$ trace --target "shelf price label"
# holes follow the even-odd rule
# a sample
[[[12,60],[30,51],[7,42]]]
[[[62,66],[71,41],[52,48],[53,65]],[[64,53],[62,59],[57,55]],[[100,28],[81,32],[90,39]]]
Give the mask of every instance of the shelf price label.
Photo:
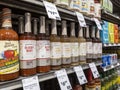
[[[89,66],[91,70],[94,77],[94,78],[98,78],[100,76],[96,66],[95,63],[89,63]]]
[[[40,90],[40,84],[39,86],[38,76],[32,76],[34,77],[30,77],[22,80],[23,88],[23,90]]]
[[[62,20],[61,19],[56,6],[55,5],[55,4],[45,1],[43,1],[44,4],[49,18],[58,20]]]
[[[62,69],[57,71],[56,70],[55,74],[57,77],[61,90],[72,90],[72,88],[69,80],[65,69]]]
[[[93,18],[96,24],[98,29],[101,30],[102,28],[100,23],[98,19],[97,18]]]
[[[77,18],[81,27],[86,27],[86,24],[83,14],[82,14],[78,12],[76,12]]]
[[[77,76],[78,80],[81,86],[82,85],[84,84],[87,83],[87,80],[85,76],[85,75],[81,66],[77,66],[73,68]]]

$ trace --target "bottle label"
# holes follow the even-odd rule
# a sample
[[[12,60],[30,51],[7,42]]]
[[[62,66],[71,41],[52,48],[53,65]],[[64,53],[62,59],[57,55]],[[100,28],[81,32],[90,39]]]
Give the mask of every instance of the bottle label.
[[[85,42],[87,43],[86,47],[87,45],[87,52],[88,54],[92,54],[92,42]]]
[[[99,50],[98,48],[98,53],[102,54],[102,43],[99,43],[99,48],[98,46]]]
[[[18,41],[11,41],[3,40],[5,41],[0,41],[0,74],[7,74],[14,73],[18,71],[19,71],[19,60],[18,62],[19,54],[19,46]]]
[[[81,11],[84,12],[88,12],[88,0],[81,0]]]
[[[72,0],[70,4],[70,6],[71,8],[80,9],[80,0]]]
[[[71,43],[71,56],[74,57],[78,57],[78,43]]]
[[[98,43],[92,43],[93,47],[93,54],[97,54],[98,53],[98,49],[97,46],[98,48]]]
[[[68,0],[56,0],[58,4],[63,4],[68,5],[68,3],[69,5]]]
[[[71,56],[71,48],[70,43],[62,43],[62,57],[65,58],[70,58]]]
[[[80,43],[79,46],[79,52],[80,56],[86,56],[86,42],[84,43]]]
[[[50,41],[48,40],[38,40],[36,46],[37,44],[36,48],[37,48],[36,52],[37,51],[36,55],[37,59],[37,62],[38,66],[43,66],[50,65]]]
[[[94,15],[95,12],[93,11],[95,11],[94,6],[94,0],[90,0],[89,3],[89,13]]]
[[[24,69],[28,68],[32,68],[36,67],[36,40],[20,40],[20,60],[21,68],[25,68]]]

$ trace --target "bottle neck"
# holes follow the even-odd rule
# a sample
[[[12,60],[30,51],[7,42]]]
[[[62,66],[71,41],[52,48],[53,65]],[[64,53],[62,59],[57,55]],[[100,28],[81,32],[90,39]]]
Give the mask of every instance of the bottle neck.
[[[49,36],[49,24],[47,20],[45,25],[46,35]]]
[[[71,25],[71,36],[75,36],[75,23],[72,22]]]
[[[97,38],[100,38],[100,30],[97,29]]]
[[[83,37],[83,27],[80,27],[79,25],[79,37]]]
[[[29,13],[25,13],[25,32],[31,32],[31,14]]]
[[[67,35],[67,32],[66,21],[63,20],[62,23],[62,35]]]
[[[54,34],[57,35],[57,31],[56,24],[56,20],[52,20],[52,33],[50,34]]]
[[[34,19],[33,24],[34,35],[37,35],[37,19]]]
[[[45,18],[46,17],[42,16],[40,18],[40,29],[39,33],[45,33]]]
[[[24,21],[23,17],[20,17],[19,20],[19,34],[23,34],[24,32]]]
[[[89,38],[89,26],[87,26],[86,29],[86,37]]]
[[[95,28],[96,27],[92,26],[92,38],[95,38]]]

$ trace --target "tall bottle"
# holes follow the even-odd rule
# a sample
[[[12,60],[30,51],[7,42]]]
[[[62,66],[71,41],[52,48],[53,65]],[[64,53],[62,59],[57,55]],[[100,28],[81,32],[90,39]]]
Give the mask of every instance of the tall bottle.
[[[92,40],[89,35],[89,26],[87,26],[86,29],[86,34],[85,39],[86,37],[86,45],[87,43],[86,47],[87,53],[86,59],[87,63],[93,62],[92,61],[92,52],[93,54],[92,49]]]
[[[75,36],[75,23],[72,22],[71,25],[71,35],[70,39],[71,43],[71,63],[72,61],[71,65],[78,65],[79,64],[79,60],[78,47],[79,45],[78,40]]]
[[[86,63],[86,40],[83,36],[83,27],[82,29],[79,25],[79,33],[78,37],[79,47],[79,54],[80,64],[82,64]]]
[[[7,8],[4,8],[2,12],[2,26],[0,30],[0,54],[1,54],[0,57],[0,81],[2,81],[14,79],[18,77],[19,75],[19,50],[18,37],[17,33],[12,29],[11,12],[11,10]]]
[[[97,52],[98,54],[97,47],[98,49],[97,43],[97,39],[95,37],[95,26],[91,26],[91,36],[90,36],[92,40],[92,51],[93,49],[92,58],[93,62],[96,62],[97,60],[97,54],[98,56]]]
[[[21,34],[19,35],[24,34],[24,18],[23,17],[19,17],[19,32],[17,33]]]
[[[31,14],[29,13],[25,13],[25,30],[24,34],[20,36],[20,68],[21,70],[20,71],[22,76],[27,76],[31,75],[36,74],[36,42],[35,37],[32,33],[31,28]]]
[[[62,22],[62,33],[61,37],[62,51],[62,67],[69,67],[71,63],[71,53],[70,40],[67,35],[67,29],[66,22],[64,19]]]
[[[50,40],[49,36],[46,35],[45,26],[45,18],[46,17],[42,16],[40,18],[40,27],[39,34],[37,36],[37,50],[36,53],[37,51],[36,57],[37,55],[37,72],[48,72],[50,69]]]
[[[97,47],[98,45],[97,50],[98,54],[97,55],[97,59],[98,57],[97,61],[100,61],[102,57],[102,42],[100,38],[100,30],[97,29],[96,32],[97,44],[98,44]]]
[[[50,44],[51,49],[50,47],[51,51],[51,69],[55,69],[53,70],[57,69],[60,69],[61,67],[61,46],[60,37],[57,36],[57,31],[56,24],[56,20],[52,20],[52,32],[50,38],[51,46]]]
[[[38,25],[38,20],[36,19],[37,18],[33,19],[33,33],[36,37],[37,35],[38,30],[38,26],[37,23]]]

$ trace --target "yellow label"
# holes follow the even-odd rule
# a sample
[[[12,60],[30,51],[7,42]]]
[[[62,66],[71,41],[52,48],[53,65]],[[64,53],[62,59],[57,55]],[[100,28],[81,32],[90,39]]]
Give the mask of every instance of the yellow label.
[[[19,54],[19,48],[18,41],[9,41],[5,40],[7,41],[0,41],[0,74],[8,74],[13,73],[19,71],[19,60],[18,62]]]

